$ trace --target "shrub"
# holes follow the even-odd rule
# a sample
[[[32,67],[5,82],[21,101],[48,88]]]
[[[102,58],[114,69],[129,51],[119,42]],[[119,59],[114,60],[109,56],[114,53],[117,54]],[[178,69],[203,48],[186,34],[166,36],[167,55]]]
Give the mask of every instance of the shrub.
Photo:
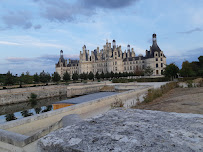
[[[123,107],[124,105],[124,104],[121,99],[115,98],[116,101],[115,102],[111,104],[111,108]]]
[[[187,83],[186,81],[188,88],[194,87],[193,86],[193,81],[191,80],[187,80]]]

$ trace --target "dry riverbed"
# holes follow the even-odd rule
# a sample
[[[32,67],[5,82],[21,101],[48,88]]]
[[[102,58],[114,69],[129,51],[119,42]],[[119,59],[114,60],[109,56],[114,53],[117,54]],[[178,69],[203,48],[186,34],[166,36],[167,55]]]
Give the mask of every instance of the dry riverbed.
[[[149,103],[142,103],[138,105],[135,107],[133,107],[137,109],[154,110],[169,112],[186,113],[188,113],[203,114],[203,87],[200,87],[196,88],[176,88],[165,94],[161,97]]]

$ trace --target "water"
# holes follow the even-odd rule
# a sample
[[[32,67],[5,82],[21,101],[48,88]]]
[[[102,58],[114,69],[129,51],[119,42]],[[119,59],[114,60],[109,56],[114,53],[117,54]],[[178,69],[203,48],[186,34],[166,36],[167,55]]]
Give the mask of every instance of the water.
[[[43,99],[38,100],[34,103],[28,102],[21,103],[8,105],[4,106],[0,106],[0,123],[5,123],[3,122],[19,119],[30,116],[54,110],[75,104],[79,104],[80,103],[85,102],[112,95],[119,93],[117,92],[98,92],[100,93],[95,93],[81,96],[73,98],[67,98],[66,96]]]

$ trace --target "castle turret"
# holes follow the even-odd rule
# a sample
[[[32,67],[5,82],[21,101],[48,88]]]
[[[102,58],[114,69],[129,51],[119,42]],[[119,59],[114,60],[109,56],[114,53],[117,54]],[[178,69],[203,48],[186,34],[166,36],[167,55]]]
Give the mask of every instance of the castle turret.
[[[116,47],[116,41],[114,39],[112,43],[113,45],[113,49],[117,48]]]
[[[156,34],[154,33],[152,36],[153,43],[154,45],[157,44]]]

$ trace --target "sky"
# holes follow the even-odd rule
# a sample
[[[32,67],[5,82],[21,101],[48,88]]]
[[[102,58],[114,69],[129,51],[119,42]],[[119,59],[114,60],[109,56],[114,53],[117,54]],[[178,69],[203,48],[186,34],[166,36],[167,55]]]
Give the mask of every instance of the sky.
[[[39,73],[43,70],[50,73],[55,72],[55,64],[58,62],[60,50],[64,50],[64,58],[78,59],[83,45],[86,45],[87,49],[92,51],[98,46],[102,49],[108,39],[109,43],[115,38],[117,45],[121,45],[123,52],[129,43],[134,48],[136,55],[142,54],[145,55],[145,50],[148,50],[152,44],[152,33],[157,33],[157,43],[167,58],[167,64],[174,63],[180,67],[183,61],[196,61],[200,55],[203,55],[203,1],[201,0],[140,0],[19,0],[0,0],[0,73],[6,73],[10,71],[14,74],[20,74],[27,71],[31,74]]]

